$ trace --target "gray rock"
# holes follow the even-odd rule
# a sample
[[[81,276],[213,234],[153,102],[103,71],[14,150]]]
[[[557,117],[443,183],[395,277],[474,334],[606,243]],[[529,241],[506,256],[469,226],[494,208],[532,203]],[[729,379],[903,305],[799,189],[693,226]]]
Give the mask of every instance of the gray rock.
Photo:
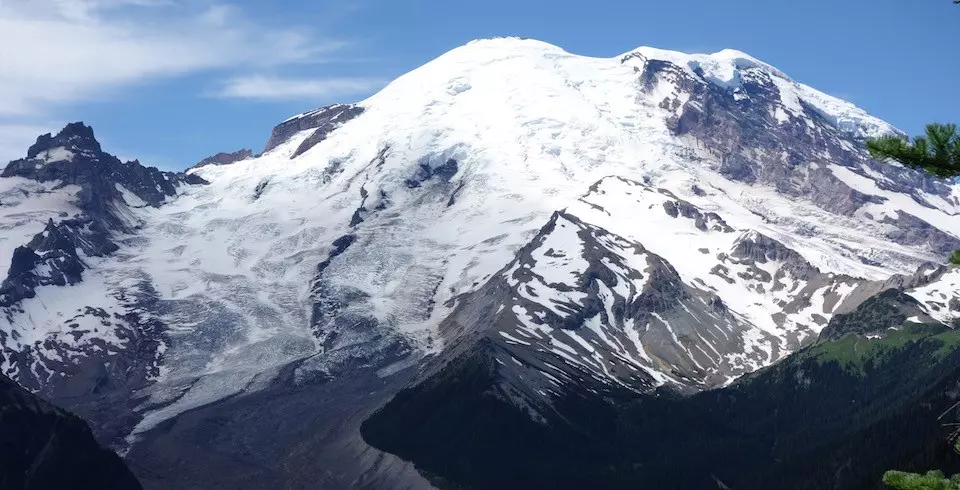
[[[76,219],[63,220],[56,225],[51,218],[43,232],[37,234],[28,245],[19,247],[15,250],[7,277],[0,285],[0,307],[10,307],[27,298],[35,297],[37,287],[54,285],[61,286],[80,283],[85,266],[78,253],[82,251],[86,256],[104,256],[117,250],[118,246],[110,240],[108,231],[96,221]],[[47,266],[41,273],[38,267],[42,264]]]
[[[925,196],[935,196],[951,200],[950,188],[944,183],[922,172],[872,160],[866,151],[864,141],[849,131],[824,118],[816,109],[802,102],[804,120],[784,111],[788,119],[785,123],[772,117],[777,108],[783,109],[779,91],[766,72],[758,68],[741,69],[740,86],[735,89],[715,85],[698,74],[693,75],[668,61],[647,60],[637,53],[627,57],[645,60],[638,80],[644,90],[651,91],[660,83],[673,84],[678,92],[691,95],[682,105],[677,98],[664,100],[660,106],[679,112],[668,123],[675,134],[692,139],[712,153],[718,163],[717,170],[727,178],[745,183],[771,185],[784,195],[807,199],[828,212],[849,216],[868,203],[883,204],[886,198],[860,192],[841,181],[826,165],[837,164],[866,177],[868,170],[882,177],[876,181],[881,189],[908,194],[921,205],[932,207]],[[930,245],[931,251],[942,255],[956,248],[957,239],[940,231],[917,219],[901,218],[892,223],[900,229],[890,234],[889,239],[904,245]]]
[[[164,172],[132,162],[124,163],[102,150],[91,129],[81,123],[72,123],[55,136],[43,134],[29,150],[27,158],[12,162],[3,170],[3,177],[15,176],[44,182],[57,181],[61,186],[74,185],[79,187],[76,203],[81,212],[77,216],[48,221],[45,229],[16,251],[7,276],[0,285],[0,306],[7,315],[20,311],[23,299],[34,297],[39,286],[68,286],[82,282],[88,258],[109,256],[117,251],[122,239],[137,231],[122,210],[130,204],[158,207],[176,196],[181,186],[206,184],[197,176]],[[125,313],[110,314],[101,309],[87,306],[62,319],[62,338],[51,337],[31,345],[15,347],[17,332],[0,332],[0,357],[13,365],[34,367],[19,370],[17,382],[74,411],[92,423],[101,443],[118,446],[141,418],[135,410],[140,402],[134,393],[152,382],[159,373],[162,344],[166,343],[166,325],[158,319],[163,314],[163,307],[148,280],[144,280],[116,299],[123,303]],[[101,329],[120,339],[120,345],[103,341]],[[122,188],[144,203],[127,204]]]
[[[662,194],[667,195],[674,199],[674,201],[668,201],[663,204],[665,212],[670,216],[676,218],[681,216],[695,221],[695,226],[702,231],[712,230],[727,233],[734,231],[720,216],[712,212],[703,212],[688,202],[677,198],[673,193],[663,189],[657,189]]]
[[[273,129],[270,137],[264,148],[264,152],[270,151],[291,138],[294,134],[311,129],[316,130],[297,148],[292,157],[298,156],[322,141],[333,131],[342,124],[360,115],[365,110],[361,106],[349,104],[335,104],[296,116],[278,125]]]
[[[456,300],[456,310],[441,325],[441,332],[447,339],[484,338],[508,352],[499,369],[522,399],[549,400],[544,395],[584,382],[594,390],[628,390],[649,392],[659,385],[647,369],[661,371],[675,380],[677,390],[695,390],[721,383],[729,376],[747,372],[746,365],[731,362],[717,352],[742,352],[742,332],[747,326],[729,312],[714,293],[686,285],[668,262],[637,244],[567,214],[558,211],[531,242],[519,251],[515,259],[478,290]],[[573,226],[577,230],[588,266],[570,284],[549,284],[558,292],[576,292],[582,298],[574,302],[562,302],[546,297],[532,297],[530,286],[544,281],[536,272],[536,253],[564,257],[567,251],[544,250],[546,240],[557,226]],[[648,257],[644,270],[633,269],[620,255],[625,253]],[[530,336],[531,325],[550,327],[550,332]],[[644,346],[641,353],[631,336],[638,335]],[[559,389],[551,380],[554,376],[566,382]],[[575,336],[598,347],[588,350]],[[567,345],[559,354],[554,341]],[[586,328],[588,320],[599,326]],[[615,291],[630,291],[625,295]]]
[[[818,342],[824,342],[838,340],[847,335],[884,334],[888,329],[902,326],[909,317],[929,318],[917,300],[897,289],[889,289],[868,299],[858,306],[856,310],[850,313],[837,315],[821,333]]]
[[[213,165],[219,166],[228,165],[255,157],[251,149],[242,149],[231,153],[222,152],[204,159],[187,169],[188,171],[206,166]]]
[[[954,251],[960,249],[960,239],[946,233],[915,216],[904,212],[899,212],[897,218],[893,219],[888,216],[884,218],[883,223],[894,225],[896,229],[887,233],[887,237],[897,243],[915,246],[926,246],[939,255],[946,257]]]
[[[124,219],[117,215],[113,204],[124,199],[118,186],[122,186],[149,206],[158,207],[168,199],[177,195],[177,187],[181,185],[201,185],[207,183],[199,176],[161,171],[153,167],[144,167],[137,161],[123,163],[114,156],[104,152],[94,137],[92,129],[78,122],[69,124],[57,136],[42,135],[29,150],[27,158],[10,162],[3,171],[0,177],[21,177],[42,182],[59,181],[61,186],[78,185],[81,189],[77,196],[79,207],[89,216],[111,229],[125,230],[127,226]]]

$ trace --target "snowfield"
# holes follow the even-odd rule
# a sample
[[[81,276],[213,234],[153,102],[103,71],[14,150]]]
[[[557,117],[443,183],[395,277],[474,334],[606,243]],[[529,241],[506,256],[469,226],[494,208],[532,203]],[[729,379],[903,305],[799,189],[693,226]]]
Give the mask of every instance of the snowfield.
[[[722,343],[704,338],[693,348],[672,335],[693,368],[712,372],[724,383],[738,375],[706,364],[708,358],[743,372],[763,367],[811,340],[862,283],[914,272],[922,263],[944,259],[921,240],[894,242],[889,237],[904,212],[953,237],[960,236],[958,186],[925,194],[899,192],[886,173],[866,161],[861,137],[895,133],[895,128],[848,103],[794,81],[771,66],[734,50],[691,55],[644,47],[613,58],[584,58],[537,40],[493,39],[470,42],[403,76],[358,105],[364,109],[299,156],[291,158],[314,131],[304,130],[257,158],[194,170],[210,185],[190,185],[161,207],[150,207],[127,187],[117,187],[137,232],[125,236],[116,255],[92,261],[81,285],[45,287],[0,329],[19,332],[18,345],[63,338],[64,320],[85,305],[112,312],[135,307],[116,299],[148,285],[158,304],[148,313],[167,325],[156,378],[144,391],[138,434],[183,412],[269,383],[282,367],[309,358],[309,366],[335,377],[339,363],[370,346],[351,344],[348,328],[313,311],[318,302],[329,303],[404,341],[415,359],[439,352],[455,340],[437,330],[443,320],[513,260],[557,211],[562,211],[641,246],[670,263],[686,286],[720,297],[737,325],[737,351],[721,352]],[[805,195],[789,194],[769,183],[738,180],[721,173],[722,159],[707,143],[677,132],[671,121],[696,108],[693,91],[654,74],[650,59],[670,62],[687,79],[727,92],[734,101],[759,100],[744,81],[767,76],[780,97],[768,100],[772,128],[824,135],[844,144],[848,161],[833,162],[830,155],[799,163],[796,180],[824,168],[847,188],[876,198],[848,214],[828,210]],[[657,384],[682,383],[646,350],[644,325],[623,325],[623,340],[613,338],[597,317],[588,318],[579,334],[532,323],[532,313],[517,305],[511,310],[526,322],[526,332],[501,330],[498,335],[514,348],[530,347],[537,331],[555,355],[607,376],[602,350],[616,351]],[[7,258],[61,212],[72,213],[71,190],[14,178],[0,180],[0,254]],[[588,266],[575,224],[561,224],[534,256],[537,279],[516,293],[525,301],[538,301],[565,315],[559,304],[577,303],[586,294],[575,286]],[[728,259],[741,242],[761,235],[778,242],[824,274],[816,280],[794,276],[788,262],[773,260],[753,265]],[[684,201],[702,213],[715,213],[730,231],[667,214],[665,202]],[[600,294],[625,297],[644,288],[646,280],[621,272],[616,287]],[[632,270],[643,272],[650,257],[611,245]],[[914,292],[928,301],[957,287],[951,280]],[[780,165],[764,153],[742,148],[749,161]],[[659,316],[653,323],[673,333],[674,320]],[[103,331],[102,341],[122,347],[124,340]],[[335,242],[348,235],[350,244],[340,251]],[[6,373],[24,368],[4,363]],[[790,306],[803,290],[804,303]]]

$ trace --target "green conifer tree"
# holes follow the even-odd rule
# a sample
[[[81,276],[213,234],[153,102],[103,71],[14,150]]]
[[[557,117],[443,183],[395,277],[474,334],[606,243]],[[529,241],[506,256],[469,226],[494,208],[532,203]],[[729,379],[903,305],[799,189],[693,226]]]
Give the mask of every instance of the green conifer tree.
[[[890,471],[885,474],[883,478],[883,482],[894,489],[899,490],[960,490],[960,475],[955,475],[948,479],[941,471],[931,471],[923,475],[917,474],[894,471]]]
[[[926,125],[926,135],[914,137],[911,143],[896,136],[886,136],[868,141],[867,146],[872,156],[879,159],[886,158],[892,159],[908,167],[922,169],[940,178],[949,178],[960,176],[960,135],[955,124],[942,124],[935,123]]]
[[[868,140],[867,147],[871,155],[877,159],[888,159],[893,160],[911,168],[922,169],[939,178],[950,179],[960,177],[960,132],[955,124],[945,124],[933,123],[927,125],[925,135],[914,137],[912,141],[908,141],[898,136],[890,135]],[[960,249],[949,256],[949,263],[960,266]],[[960,0],[954,0],[954,4],[960,4]]]

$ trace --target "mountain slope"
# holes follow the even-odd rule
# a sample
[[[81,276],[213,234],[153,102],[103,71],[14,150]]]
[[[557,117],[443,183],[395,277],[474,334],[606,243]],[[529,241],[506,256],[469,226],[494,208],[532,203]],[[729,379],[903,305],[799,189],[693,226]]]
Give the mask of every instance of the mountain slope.
[[[325,466],[337,485],[391,478],[421,484],[408,467],[363,443],[358,424],[404,385],[430,379],[446,362],[475,355],[501,366],[511,400],[544,417],[567,392],[637,395],[658,392],[693,393],[727,384],[811,344],[833,317],[892,287],[907,288],[923,305],[924,314],[947,324],[960,313],[940,280],[950,275],[935,263],[960,244],[958,188],[901,167],[870,160],[862,138],[896,130],[863,111],[790,79],[779,70],[736,51],[694,56],[643,47],[613,58],[586,58],[533,40],[493,39],[470,42],[403,76],[368,100],[307,111],[276,126],[262,155],[250,158],[246,152],[177,175],[118,160],[102,150],[88,127],[70,124],[60,135],[45,135],[0,177],[2,252],[11,259],[0,292],[0,357],[4,373],[91,421],[98,436],[144,467],[180,468],[176,474],[150,475],[169,487],[190,476],[217,485],[219,475],[204,472],[212,456],[201,449],[193,459],[182,451],[204,427],[200,448],[216,445],[223,474],[257,460],[258,479],[231,481],[237,487],[291,481],[283,462],[295,459],[300,472]],[[302,403],[330,418],[298,417],[274,439],[241,424],[216,423],[241,412],[263,423],[301,413]],[[312,465],[300,458],[312,451],[325,454]]]
[[[0,376],[0,472],[0,488],[15,490],[66,488],[93,490],[106,489],[140,489],[140,485],[118,456],[110,450],[98,446],[89,428],[82,420],[43,401],[29,393],[5,376]]]
[[[878,489],[881,474],[891,467],[925,470],[933,467],[960,470],[960,462],[944,441],[948,432],[939,425],[958,418],[954,409],[937,418],[957,400],[956,380],[960,370],[960,333],[936,323],[917,323],[906,319],[923,313],[918,302],[902,292],[890,289],[830,323],[829,334],[817,344],[797,352],[776,365],[747,376],[731,386],[688,397],[639,395],[622,392],[598,396],[583,390],[569,390],[558,396],[551,409],[530,418],[527,406],[512,402],[509,376],[503,373],[499,349],[488,342],[449,362],[439,373],[400,393],[362,426],[363,435],[369,443],[414,462],[440,488],[795,488]]]
[[[135,215],[138,209],[161,207],[186,187],[206,184],[200,177],[164,172],[132,162],[123,162],[102,150],[90,127],[73,122],[56,135],[42,135],[28,151],[26,158],[9,163],[1,175],[5,191],[2,199],[5,222],[14,224],[4,238],[5,247],[13,248],[8,268],[1,269],[0,302],[3,312],[0,325],[0,366],[22,385],[80,414],[94,425],[101,439],[111,443],[127,434],[130,422],[136,419],[131,391],[150,384],[161,372],[159,364],[166,343],[166,326],[156,316],[155,301],[142,277],[110,275],[110,265],[129,260],[128,243],[137,240],[144,223]]]

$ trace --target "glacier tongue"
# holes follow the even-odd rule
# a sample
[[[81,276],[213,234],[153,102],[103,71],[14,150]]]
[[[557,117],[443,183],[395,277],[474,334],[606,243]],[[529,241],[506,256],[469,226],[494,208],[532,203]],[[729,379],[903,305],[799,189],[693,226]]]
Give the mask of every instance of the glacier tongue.
[[[262,156],[195,168],[168,192],[146,193],[146,187],[172,177],[149,173],[110,190],[118,253],[89,261],[83,284],[62,290],[83,292],[85,306],[47,300],[61,294],[44,285],[29,312],[40,342],[56,342],[75,307],[89,306],[155,323],[164,334],[138,354],[159,362],[157,372],[137,388],[138,433],[183,412],[269,385],[283,368],[297,362],[297,381],[348,376],[356,369],[374,368],[384,377],[479,334],[515,352],[503,361],[541,372],[547,381],[529,387],[531,397],[586,378],[642,391],[663,384],[691,390],[715,386],[773,361],[814,339],[831,315],[854,307],[895,274],[909,274],[957,244],[960,227],[958,188],[902,168],[868,159],[861,138],[897,130],[859,109],[792,80],[780,71],[737,51],[692,55],[642,48],[612,59],[581,57],[536,40],[496,39],[471,42],[403,76],[366,101],[304,113],[279,125]],[[42,230],[34,221],[74,212],[73,187],[51,187],[2,209],[7,254]],[[5,194],[39,185],[27,176],[0,179]],[[22,168],[44,176],[71,170],[28,160]],[[4,369],[14,374],[35,366],[21,366],[4,350]],[[665,295],[668,306],[649,299],[650,288]]]

